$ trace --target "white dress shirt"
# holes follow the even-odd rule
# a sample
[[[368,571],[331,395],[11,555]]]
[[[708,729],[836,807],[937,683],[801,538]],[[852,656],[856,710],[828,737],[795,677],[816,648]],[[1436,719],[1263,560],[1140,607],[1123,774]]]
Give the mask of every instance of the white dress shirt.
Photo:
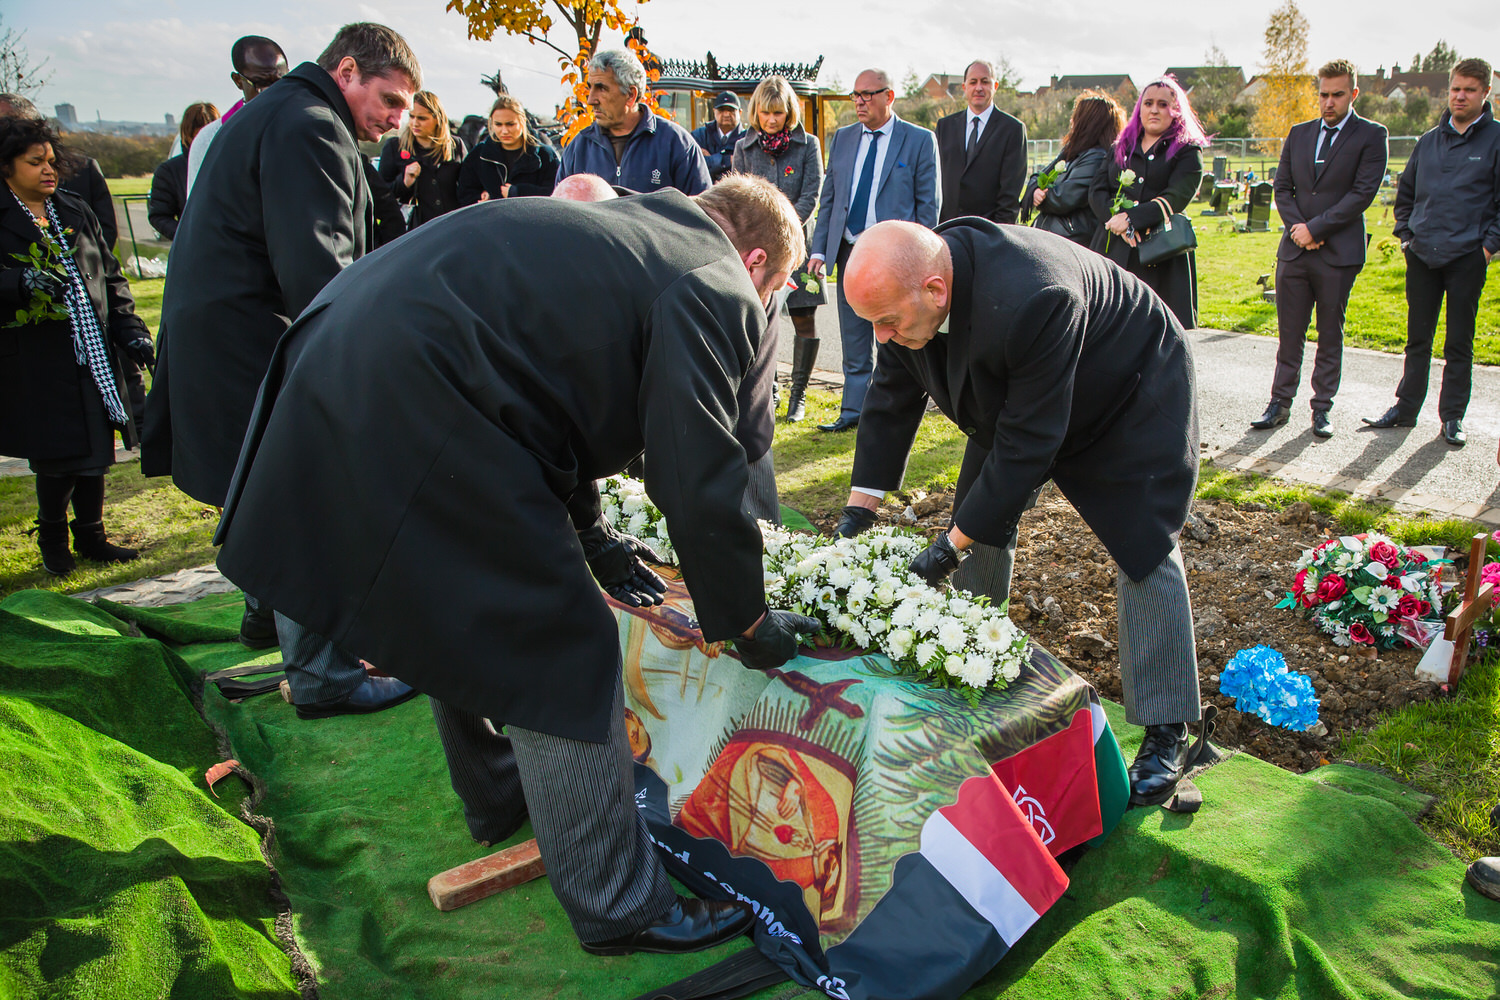
[[[1315,146],[1315,163],[1326,161],[1327,157],[1327,151],[1325,145],[1330,146],[1336,142],[1342,129],[1349,121],[1353,114],[1352,104],[1350,110],[1337,125],[1331,126],[1334,131],[1333,137],[1328,136],[1325,130],[1329,127],[1321,119],[1317,135],[1317,142]]]
[[[973,129],[973,124],[976,118],[979,122],[979,129],[975,140],[976,144],[983,135],[987,127],[988,121],[994,110],[994,105],[990,104],[982,113],[976,114],[971,109],[967,109],[967,116],[965,121],[964,146],[967,150],[970,135]]]

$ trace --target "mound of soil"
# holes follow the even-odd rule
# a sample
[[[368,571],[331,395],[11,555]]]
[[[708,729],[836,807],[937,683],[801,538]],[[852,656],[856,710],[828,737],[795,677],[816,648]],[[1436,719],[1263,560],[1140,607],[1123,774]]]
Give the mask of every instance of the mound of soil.
[[[1441,696],[1442,688],[1413,674],[1422,652],[1413,648],[1384,651],[1373,657],[1337,645],[1294,612],[1272,607],[1287,593],[1300,553],[1333,534],[1333,522],[1301,502],[1276,512],[1256,504],[1197,501],[1180,537],[1193,605],[1202,700],[1220,708],[1215,744],[1238,749],[1299,773],[1330,762],[1343,735],[1371,728],[1383,715],[1408,704]],[[1011,596],[1011,617],[1039,643],[1087,679],[1106,698],[1121,700],[1116,609],[1116,567],[1101,543],[1058,490],[1048,485],[1035,508],[1022,516]],[[1219,694],[1219,674],[1238,650],[1261,644],[1281,652],[1290,669],[1308,675],[1319,698],[1323,732],[1294,733],[1235,710],[1233,699]],[[882,523],[914,527],[930,536],[948,527],[952,497],[948,493],[892,495],[879,513]],[[826,532],[838,520],[836,512],[818,522]]]

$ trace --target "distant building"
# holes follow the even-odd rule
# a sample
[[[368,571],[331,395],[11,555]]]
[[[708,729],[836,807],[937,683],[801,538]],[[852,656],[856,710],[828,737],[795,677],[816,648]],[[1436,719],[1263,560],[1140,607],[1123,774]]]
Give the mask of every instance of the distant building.
[[[170,129],[175,130],[178,128],[174,114],[170,113],[166,113],[164,116],[166,126]]]
[[[922,85],[922,90],[930,99],[937,100],[956,99],[961,97],[964,78],[963,74],[930,74]]]
[[[1094,89],[1100,90],[1113,96],[1124,104],[1133,104],[1138,94],[1138,89],[1128,74],[1096,74],[1094,75],[1079,75],[1051,76],[1050,85],[1039,87],[1036,92],[1037,96],[1060,92],[1073,92]]]
[[[63,103],[55,105],[55,112],[58,119],[63,126],[73,126],[78,124],[75,106],[69,103]]]
[[[1196,67],[1169,67],[1164,71],[1175,78],[1189,95],[1200,79],[1206,76],[1219,79],[1232,83],[1237,94],[1248,85],[1241,66],[1200,66]]]

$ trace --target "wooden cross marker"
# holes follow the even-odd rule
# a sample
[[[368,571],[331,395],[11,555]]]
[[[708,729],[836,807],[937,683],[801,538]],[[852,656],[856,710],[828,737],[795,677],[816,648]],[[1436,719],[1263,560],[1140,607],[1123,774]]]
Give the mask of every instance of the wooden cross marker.
[[[546,873],[536,840],[532,839],[441,873],[428,881],[428,892],[435,906],[442,911],[449,911],[540,877]]]
[[[1481,571],[1484,564],[1485,548],[1488,536],[1485,532],[1472,537],[1467,577],[1462,602],[1446,618],[1444,638],[1453,642],[1454,646],[1450,662],[1448,682],[1450,686],[1456,684],[1466,667],[1473,626],[1476,620],[1488,614],[1494,599],[1493,586],[1487,583],[1481,584]]]

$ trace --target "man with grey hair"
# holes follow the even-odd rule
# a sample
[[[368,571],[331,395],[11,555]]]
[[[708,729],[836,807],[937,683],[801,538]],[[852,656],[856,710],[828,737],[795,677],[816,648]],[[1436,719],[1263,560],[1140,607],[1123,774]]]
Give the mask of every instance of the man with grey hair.
[[[974,61],[966,68],[963,89],[966,108],[943,118],[936,125],[943,185],[942,221],[962,216],[980,216],[999,223],[1015,223],[1018,214],[1020,196],[1025,183],[1027,162],[1027,135],[1024,123],[993,106],[996,84],[994,64],[983,59]]]
[[[420,68],[407,42],[390,27],[357,22],[343,27],[317,61],[301,64],[241,110],[207,153],[198,187],[186,204],[171,252],[160,325],[159,360],[142,431],[142,472],[149,476],[171,475],[179,489],[206,505],[223,506],[255,401],[276,344],[297,316],[331,279],[373,247],[373,204],[357,140],[373,141],[397,126],[421,84]],[[256,600],[248,592],[240,640],[255,649],[280,644],[293,703],[302,719],[375,711],[411,697],[413,690],[393,678],[368,676],[359,660]]]
[[[636,55],[623,49],[597,51],[588,64],[588,102],[595,122],[580,133],[563,151],[558,180],[579,173],[597,174],[615,185],[643,194],[671,187],[693,196],[711,186],[706,159],[690,132],[670,120],[656,115],[644,101],[648,85],[647,73]]]

